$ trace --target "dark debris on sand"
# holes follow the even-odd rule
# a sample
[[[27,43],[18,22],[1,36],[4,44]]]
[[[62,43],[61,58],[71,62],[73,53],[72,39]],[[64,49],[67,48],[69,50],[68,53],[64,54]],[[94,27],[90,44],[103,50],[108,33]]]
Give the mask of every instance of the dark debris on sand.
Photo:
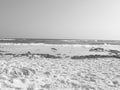
[[[120,59],[120,56],[116,55],[86,55],[84,56],[72,56],[71,59],[86,59],[99,58],[116,58]]]
[[[1,56],[8,55],[15,57],[20,57],[25,56],[31,58],[37,55],[38,56],[40,56],[42,58],[47,58],[58,59],[63,58],[61,56],[48,54],[35,53],[31,53],[29,50],[27,53],[18,54],[10,53],[4,53],[6,54],[0,53]]]

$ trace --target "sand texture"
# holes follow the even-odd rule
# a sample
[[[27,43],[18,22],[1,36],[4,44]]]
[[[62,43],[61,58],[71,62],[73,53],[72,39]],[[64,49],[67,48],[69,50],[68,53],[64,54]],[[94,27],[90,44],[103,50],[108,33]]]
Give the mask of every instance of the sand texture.
[[[1,44],[0,47],[0,90],[120,90],[120,45],[70,45],[40,44],[33,45],[31,44]]]

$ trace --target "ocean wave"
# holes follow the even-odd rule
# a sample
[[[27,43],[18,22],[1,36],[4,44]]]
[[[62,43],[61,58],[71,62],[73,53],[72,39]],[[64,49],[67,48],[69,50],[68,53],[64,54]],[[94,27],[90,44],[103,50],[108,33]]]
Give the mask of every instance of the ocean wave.
[[[1,39],[0,40],[7,41],[12,41],[16,39],[3,39],[5,38]]]
[[[53,44],[39,43],[0,43],[0,45],[13,45],[14,46],[19,45],[17,46],[21,45],[28,46],[26,45],[39,46],[56,46],[69,47],[69,46],[72,47],[85,47],[86,48],[95,47],[106,46],[104,45],[91,45],[87,44],[89,45],[77,44]],[[107,44],[105,45],[110,46],[111,46],[113,45]]]

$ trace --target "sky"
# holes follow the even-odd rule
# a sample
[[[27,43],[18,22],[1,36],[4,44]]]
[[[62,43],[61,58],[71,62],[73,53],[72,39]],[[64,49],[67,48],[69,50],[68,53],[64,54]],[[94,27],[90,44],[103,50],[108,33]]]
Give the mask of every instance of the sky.
[[[115,40],[120,40],[120,0],[0,0],[0,38],[33,38],[62,39],[96,39]]]

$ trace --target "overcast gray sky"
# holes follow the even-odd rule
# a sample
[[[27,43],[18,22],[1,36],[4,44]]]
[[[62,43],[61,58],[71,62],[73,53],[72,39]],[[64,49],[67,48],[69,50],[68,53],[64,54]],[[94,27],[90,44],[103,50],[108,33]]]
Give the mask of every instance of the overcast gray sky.
[[[49,38],[64,39],[62,38],[71,39],[113,39],[120,40],[120,0],[0,0],[0,38]]]

